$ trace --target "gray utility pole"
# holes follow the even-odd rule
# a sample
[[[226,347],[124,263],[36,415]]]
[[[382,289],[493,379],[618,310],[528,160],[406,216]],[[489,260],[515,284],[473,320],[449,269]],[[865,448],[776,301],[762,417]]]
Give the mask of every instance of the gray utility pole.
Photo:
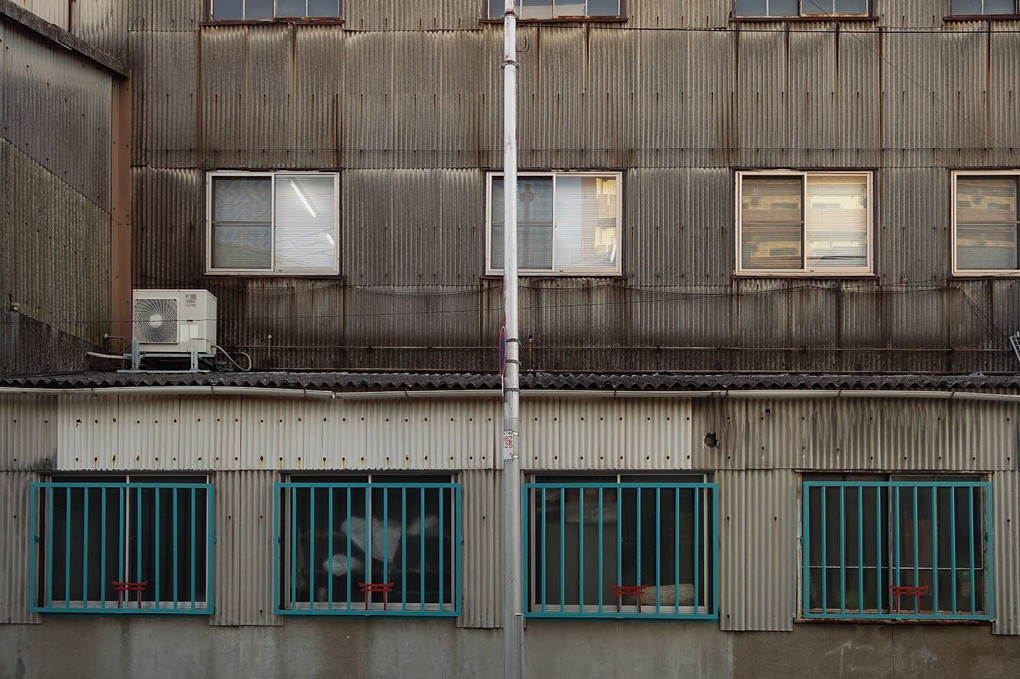
[[[523,679],[523,657],[521,472],[519,451],[520,401],[519,363],[520,348],[518,320],[517,189],[517,35],[516,0],[505,0],[504,33],[504,254],[505,368],[503,387],[504,414],[502,440],[504,502],[503,507],[503,544],[504,560],[503,585],[504,679]]]

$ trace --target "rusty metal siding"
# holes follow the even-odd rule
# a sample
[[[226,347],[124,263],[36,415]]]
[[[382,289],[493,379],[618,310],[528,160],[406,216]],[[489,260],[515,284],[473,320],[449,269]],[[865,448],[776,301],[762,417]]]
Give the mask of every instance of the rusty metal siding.
[[[993,634],[1020,635],[1020,590],[1017,586],[1017,578],[1020,571],[1020,474],[1014,470],[994,473],[992,477],[994,523],[993,528],[995,583],[995,617],[992,627]]]
[[[198,149],[197,128],[198,91],[197,82],[197,32],[169,30],[140,32],[131,35],[131,55],[133,69],[139,76],[133,86],[135,165],[163,168],[195,167],[198,163],[196,154]]]
[[[57,445],[56,429],[57,399],[52,396],[28,396],[9,395],[0,397],[0,471],[39,471],[51,468],[56,459]]]
[[[798,553],[798,475],[786,470],[764,470],[730,471],[719,471],[715,478],[719,485],[719,520],[720,552],[719,559],[720,629],[728,631],[792,631],[797,602],[796,589],[799,558]]]
[[[167,289],[195,287],[211,288],[217,296],[220,306],[220,321],[230,322],[232,309],[223,310],[225,300],[216,288],[217,280],[211,281],[212,285],[202,285],[197,282],[205,268],[205,231],[204,190],[205,174],[198,170],[134,167],[132,171],[133,217],[133,287]]]
[[[237,472],[218,472],[213,479],[216,491],[215,506],[216,554],[215,609],[209,624],[216,626],[281,625],[283,620],[273,612],[273,484],[279,480],[278,474],[268,471],[241,471]]]
[[[421,3],[408,3],[397,0],[365,0],[360,2],[344,3],[343,11],[346,29],[355,31],[428,31],[477,28],[482,17],[483,4],[477,0],[447,0],[443,2]]]
[[[522,401],[522,427],[521,436],[522,468],[530,470],[688,470],[692,468],[691,435],[691,405],[689,400],[645,400],[638,398],[607,399],[594,397],[590,399],[572,398],[529,398]]]
[[[4,250],[0,257],[0,288],[5,298],[19,305],[21,313],[31,319],[47,323],[57,330],[99,345],[106,327],[101,321],[110,318],[110,215],[21,150],[2,139],[0,143],[0,164],[5,184],[3,199],[6,209],[0,218],[4,233]],[[68,262],[89,262],[89,267],[69,267]],[[49,271],[53,275],[38,275]]]
[[[1018,407],[1012,403],[932,399],[832,396],[819,398],[699,399],[693,400],[692,446],[695,451],[695,468],[827,470],[971,472],[1010,470],[1017,469]],[[717,434],[718,448],[704,449],[701,442],[708,432]]]
[[[104,52],[126,61],[128,32],[147,21],[152,21],[153,11],[160,6],[177,6],[182,9],[188,6],[196,6],[200,3],[172,3],[147,0],[143,3],[129,0],[76,0],[64,5],[69,8],[69,25],[62,26]]]
[[[68,24],[69,18],[69,3],[64,0],[13,0],[14,3],[28,10],[48,22],[64,28],[65,30],[69,28]]]
[[[2,471],[0,475],[0,500],[4,509],[0,520],[0,544],[3,548],[0,552],[0,623],[41,623],[40,615],[30,612],[29,559],[30,539],[29,531],[30,501],[30,483],[39,480],[38,475],[32,472],[14,472]]]
[[[106,71],[28,34],[3,24],[2,35],[5,47],[3,63],[3,95],[0,101],[5,139],[106,213],[110,212],[110,144],[111,138],[112,76]]]
[[[502,564],[502,472],[487,470],[465,470],[458,475],[458,481],[462,484],[463,510],[463,537],[462,612],[458,620],[458,626],[468,628],[501,628],[502,616],[502,581],[498,564]]]

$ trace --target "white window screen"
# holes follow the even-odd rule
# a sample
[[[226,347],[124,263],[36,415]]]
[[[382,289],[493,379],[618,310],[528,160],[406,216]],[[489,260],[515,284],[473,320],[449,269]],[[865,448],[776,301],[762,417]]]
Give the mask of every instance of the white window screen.
[[[280,176],[276,182],[276,270],[281,271],[297,271],[311,269],[331,269],[336,261],[336,244],[334,232],[335,209],[334,198],[334,178],[329,176]]]
[[[807,176],[806,238],[807,252],[807,267],[812,268],[862,268],[867,266],[868,222],[868,189],[866,176]]]
[[[962,270],[980,270],[989,271],[1018,269],[1018,252],[1017,233],[1020,222],[1017,207],[1017,178],[1013,176],[997,177],[958,177],[956,185],[956,243],[957,269]]]

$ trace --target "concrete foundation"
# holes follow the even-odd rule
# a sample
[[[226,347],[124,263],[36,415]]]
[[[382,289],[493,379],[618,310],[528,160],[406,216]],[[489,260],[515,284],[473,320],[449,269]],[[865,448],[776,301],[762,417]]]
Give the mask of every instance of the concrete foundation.
[[[43,625],[8,625],[0,627],[0,677],[6,679],[112,677],[164,677],[176,679],[215,677],[277,678],[346,677],[389,679],[434,677],[497,678],[502,672],[500,630],[457,629],[452,621],[288,619],[281,627],[210,627],[204,619],[118,619],[96,618],[47,618]],[[712,625],[641,622],[530,621],[526,634],[526,676],[536,678],[662,677],[755,679],[796,677],[902,679],[1013,678],[1020,675],[1020,638],[991,635],[988,625],[865,625],[799,624],[792,633],[770,632],[726,633]]]

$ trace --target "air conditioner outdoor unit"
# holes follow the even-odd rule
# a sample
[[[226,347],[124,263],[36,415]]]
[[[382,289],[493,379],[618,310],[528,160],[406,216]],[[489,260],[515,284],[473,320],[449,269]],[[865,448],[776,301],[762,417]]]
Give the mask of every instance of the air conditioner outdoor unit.
[[[161,354],[189,353],[211,354],[216,340],[216,321],[217,307],[216,298],[206,290],[139,290],[135,289],[132,298],[133,320],[133,335],[140,353]]]

